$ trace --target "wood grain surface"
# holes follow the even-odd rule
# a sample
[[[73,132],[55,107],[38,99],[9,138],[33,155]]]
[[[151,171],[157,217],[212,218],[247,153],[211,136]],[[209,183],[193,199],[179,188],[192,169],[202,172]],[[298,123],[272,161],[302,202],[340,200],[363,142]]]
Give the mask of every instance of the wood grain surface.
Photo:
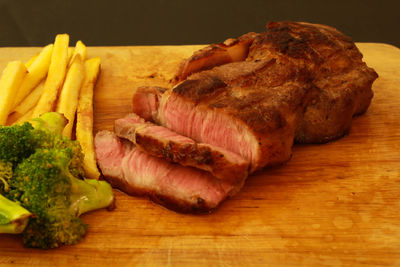
[[[373,86],[375,95],[367,113],[354,119],[350,134],[339,140],[323,145],[295,145],[292,159],[283,166],[265,170],[249,178],[241,192],[225,202],[213,214],[199,215],[185,215],[176,213],[154,204],[146,199],[128,196],[116,190],[117,208],[111,212],[103,210],[84,215],[83,220],[90,225],[87,235],[80,244],[47,251],[23,248],[19,236],[0,235],[0,265],[65,266],[131,266],[135,265],[154,266],[291,266],[400,266],[400,61],[400,49],[384,44],[359,43],[358,46],[364,55],[365,61],[379,73],[379,77]],[[155,47],[89,47],[88,56],[100,56],[102,60],[102,72],[95,91],[95,131],[112,128],[113,120],[129,112],[132,88],[142,85],[167,86],[181,59],[189,55],[202,46],[159,46]],[[4,68],[8,60],[26,59],[38,52],[40,48],[0,48],[0,69]]]

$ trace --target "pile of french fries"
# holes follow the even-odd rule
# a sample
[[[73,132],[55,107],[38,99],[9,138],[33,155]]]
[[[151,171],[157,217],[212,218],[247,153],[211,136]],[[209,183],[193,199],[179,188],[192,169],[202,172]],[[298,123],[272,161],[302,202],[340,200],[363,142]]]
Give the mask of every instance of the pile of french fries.
[[[47,112],[54,111],[61,113],[68,119],[68,123],[64,129],[63,135],[69,138],[74,136],[73,129],[75,129],[75,138],[80,142],[84,155],[84,167],[87,178],[98,179],[100,175],[95,160],[93,140],[93,90],[100,71],[100,57],[87,59],[87,48],[81,41],[77,41],[75,48],[69,47],[69,34],[57,34],[55,42],[44,47],[39,54],[35,55],[27,62],[15,61],[9,62],[4,71],[0,80],[0,125],[11,125],[17,123],[22,123]]]

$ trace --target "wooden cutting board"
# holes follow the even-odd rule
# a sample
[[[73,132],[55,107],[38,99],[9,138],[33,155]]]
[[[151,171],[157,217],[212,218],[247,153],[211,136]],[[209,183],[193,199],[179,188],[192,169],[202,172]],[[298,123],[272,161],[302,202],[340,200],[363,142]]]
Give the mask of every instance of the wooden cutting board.
[[[205,215],[184,215],[168,210],[142,198],[128,196],[116,190],[117,208],[111,212],[101,210],[83,216],[84,221],[91,225],[86,237],[79,245],[46,251],[24,248],[18,236],[0,235],[0,265],[75,266],[93,265],[100,266],[130,266],[134,265],[155,266],[247,266],[310,265],[317,266],[400,265],[400,49],[384,44],[358,44],[367,62],[380,76],[373,86],[375,96],[367,113],[355,119],[350,134],[339,140],[323,145],[301,145],[295,146],[292,160],[283,166],[266,170],[249,178],[243,190],[220,206],[214,213]],[[89,56],[100,56],[102,60],[102,72],[95,91],[95,131],[112,128],[113,120],[129,112],[132,88],[142,85],[168,86],[180,60],[189,56],[202,46],[157,46],[153,47],[89,47]],[[0,48],[0,70],[9,60],[21,59],[26,60],[40,48]]]

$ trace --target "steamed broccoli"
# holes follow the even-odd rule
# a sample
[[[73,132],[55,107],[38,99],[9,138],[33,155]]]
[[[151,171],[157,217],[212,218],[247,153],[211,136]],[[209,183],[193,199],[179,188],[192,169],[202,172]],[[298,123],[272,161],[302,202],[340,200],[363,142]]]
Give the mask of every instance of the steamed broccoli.
[[[67,121],[63,115],[59,113],[54,112],[50,112],[42,115],[41,117],[32,119],[29,123],[33,125],[34,129],[31,133],[32,139],[35,145],[35,148],[54,148],[61,149],[70,148],[73,152],[73,157],[69,167],[72,174],[76,177],[84,178],[84,171],[82,163],[84,156],[79,142],[72,140],[61,135],[63,129],[67,123]]]
[[[109,206],[112,199],[112,190],[108,183],[102,181],[92,180],[81,180],[73,176],[70,172],[68,167],[73,157],[73,152],[70,148],[62,149],[53,148],[51,149],[39,149],[29,157],[21,162],[16,168],[12,179],[10,183],[10,191],[7,195],[9,198],[18,201],[24,207],[36,215],[29,221],[28,225],[23,234],[23,240],[25,245],[30,247],[51,248],[64,244],[69,245],[77,243],[83,236],[86,231],[87,227],[78,216],[84,212]]]
[[[57,113],[48,113],[30,123],[19,125],[0,127],[5,133],[24,138],[25,143],[20,145],[20,139],[10,138],[22,152],[8,153],[0,146],[0,154],[5,156],[1,159],[4,163],[3,187],[1,193],[11,201],[22,206],[35,215],[30,219],[23,233],[23,242],[25,246],[42,248],[46,249],[66,245],[76,244],[85,234],[87,227],[79,217],[82,213],[110,206],[113,201],[113,193],[110,185],[104,181],[84,179],[82,165],[83,155],[79,143],[63,137],[60,133],[65,125],[64,117]],[[7,136],[0,131],[0,141],[8,147]],[[14,214],[6,206],[4,210],[10,212],[9,217]],[[0,212],[2,206],[7,204],[0,202]]]
[[[26,158],[36,151],[34,149],[41,148],[59,148],[61,149],[69,147],[74,151],[74,158],[71,167],[71,171],[78,176],[83,177],[84,173],[83,168],[81,163],[84,157],[78,142],[69,139],[61,135],[63,129],[67,123],[66,119],[62,114],[54,112],[50,112],[42,115],[41,117],[32,119],[32,120],[21,125],[5,126],[0,126],[0,160],[12,163],[14,167],[18,163],[23,159]]]
[[[23,125],[19,126],[4,127],[0,127],[0,160],[4,161],[9,162],[13,165],[19,163],[22,159],[27,157],[34,152],[37,145],[37,141],[32,133],[33,129],[32,125],[28,123],[24,123]]]
[[[44,113],[41,117],[32,120],[21,125],[5,126],[0,127],[0,160],[12,163],[13,167],[23,159],[28,157],[35,152],[35,149],[42,148],[56,148],[60,149],[69,148],[73,150],[74,156],[70,166],[70,170],[75,177],[84,177],[84,171],[82,163],[84,157],[79,142],[67,138],[62,136],[61,133],[67,122],[65,118],[62,114],[54,112]]]
[[[12,169],[12,163],[1,160],[0,161],[0,194],[3,194],[8,191],[9,187],[8,184],[10,180],[12,177],[13,172]]]
[[[12,165],[11,163],[0,160],[0,233],[21,233],[25,228],[28,222],[29,216],[30,218],[32,214],[30,212],[23,208],[18,204],[4,197],[3,194],[9,191],[9,182],[12,177]]]

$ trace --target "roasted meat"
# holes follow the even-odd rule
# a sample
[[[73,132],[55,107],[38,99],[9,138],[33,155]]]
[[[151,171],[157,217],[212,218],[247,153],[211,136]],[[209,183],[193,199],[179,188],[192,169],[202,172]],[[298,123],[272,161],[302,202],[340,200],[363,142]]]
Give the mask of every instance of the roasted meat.
[[[207,144],[215,150],[229,151],[238,155],[249,163],[248,174],[265,167],[282,163],[290,159],[293,143],[322,143],[341,137],[349,131],[353,116],[361,114],[366,111],[373,96],[372,84],[378,75],[362,61],[362,55],[350,38],[329,26],[299,22],[270,22],[263,33],[248,33],[236,39],[229,39],[223,43],[210,45],[196,52],[181,64],[179,71],[173,81],[176,85],[170,90],[157,87],[141,87],[135,90],[133,96],[133,111],[146,120],[158,124],[158,131],[180,140],[178,143],[180,148],[185,137],[195,144]],[[152,134],[152,141],[159,140],[143,149],[158,156],[171,140],[166,141],[165,136],[156,136]],[[219,183],[230,185],[233,189],[228,190],[231,196],[242,185],[233,183],[228,179],[220,179]],[[129,138],[140,146],[136,138]],[[201,178],[211,182],[211,178]],[[212,169],[206,169],[215,175]],[[136,184],[131,184],[133,191]],[[221,202],[226,197],[219,197]],[[184,168],[175,164],[176,168]]]

